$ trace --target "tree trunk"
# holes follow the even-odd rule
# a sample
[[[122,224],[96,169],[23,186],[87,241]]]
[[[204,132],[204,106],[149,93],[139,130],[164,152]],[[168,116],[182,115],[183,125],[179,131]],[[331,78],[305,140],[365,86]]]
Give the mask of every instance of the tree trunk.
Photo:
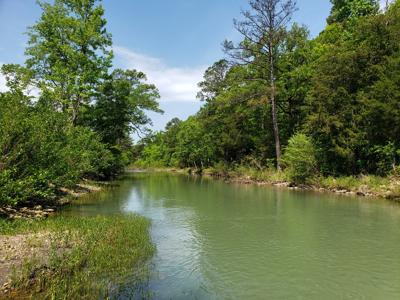
[[[71,122],[74,127],[77,123],[78,113],[78,109],[74,103],[72,106],[72,111]]]
[[[276,152],[277,170],[280,171],[281,169],[280,161],[281,159],[281,150],[279,134],[279,130],[277,116],[277,109],[275,95],[275,83],[274,70],[274,66],[273,47],[271,42],[269,46],[270,48],[269,54],[270,72],[270,96],[272,111],[272,116],[273,128],[275,143]]]
[[[73,126],[76,126],[77,124],[79,111],[81,100],[79,96],[75,101],[72,102],[72,112],[71,121]]]

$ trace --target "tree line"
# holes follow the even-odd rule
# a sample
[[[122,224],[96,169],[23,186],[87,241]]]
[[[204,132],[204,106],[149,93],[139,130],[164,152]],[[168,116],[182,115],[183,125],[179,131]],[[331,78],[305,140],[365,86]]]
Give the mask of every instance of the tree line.
[[[8,91],[0,94],[0,204],[15,205],[55,200],[63,188],[72,187],[84,178],[91,179],[110,179],[119,174],[133,159],[131,134],[135,131],[141,131],[150,121],[144,111],[161,112],[158,105],[159,92],[155,86],[147,83],[145,74],[136,70],[112,69],[112,38],[106,27],[106,21],[101,1],[93,0],[56,0],[52,3],[38,0],[42,13],[40,19],[28,29],[29,42],[25,51],[26,59],[24,65],[8,64],[2,66],[2,72],[7,81]]]
[[[141,140],[135,148],[138,166],[156,166],[204,168],[220,164],[231,166],[246,164],[258,169],[271,168],[292,170],[295,178],[315,174],[334,176],[364,174],[387,175],[398,170],[400,151],[400,2],[396,0],[382,8],[377,0],[331,0],[332,8],[325,28],[316,38],[311,38],[307,27],[291,22],[291,18],[297,7],[294,0],[250,0],[250,10],[242,12],[242,19],[234,21],[234,25],[243,38],[239,43],[224,41],[225,58],[215,63],[206,70],[203,81],[199,85],[200,90],[198,97],[204,104],[198,113],[184,121],[174,119],[169,122],[164,131],[152,133]]]

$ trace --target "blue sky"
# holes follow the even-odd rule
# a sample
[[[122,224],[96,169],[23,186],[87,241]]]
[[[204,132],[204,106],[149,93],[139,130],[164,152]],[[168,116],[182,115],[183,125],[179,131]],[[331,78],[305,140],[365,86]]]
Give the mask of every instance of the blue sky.
[[[104,0],[108,30],[113,36],[115,60],[114,66],[125,68],[136,68],[148,74],[149,81],[156,84],[160,90],[162,97],[160,101],[161,107],[165,111],[164,115],[151,114],[155,129],[162,129],[168,120],[174,117],[183,119],[197,111],[202,104],[194,98],[197,92],[197,83],[201,80],[204,70],[215,61],[223,57],[221,49],[221,42],[225,39],[237,40],[238,36],[233,27],[232,18],[240,18],[241,8],[247,8],[247,0]],[[24,63],[24,49],[27,38],[24,34],[28,26],[33,24],[40,17],[40,10],[33,0],[0,0],[0,63]],[[325,20],[329,13],[331,6],[329,0],[298,0],[298,10],[294,16],[294,21],[308,26],[312,36],[316,35],[325,27]],[[0,78],[0,90],[4,88],[4,79]]]

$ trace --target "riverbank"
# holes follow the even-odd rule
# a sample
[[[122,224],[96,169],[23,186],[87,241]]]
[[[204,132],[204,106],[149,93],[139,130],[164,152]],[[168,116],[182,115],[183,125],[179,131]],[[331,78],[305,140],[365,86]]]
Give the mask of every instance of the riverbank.
[[[291,189],[312,190],[324,192],[330,192],[345,195],[354,195],[368,197],[376,197],[400,202],[400,178],[395,176],[387,177],[382,177],[371,175],[367,175],[340,177],[327,177],[317,176],[309,180],[308,184],[297,184],[289,180],[287,174],[273,170],[259,170],[251,168],[240,167],[236,169],[224,170],[212,168],[204,170],[201,174],[208,176],[222,178],[231,182],[246,184],[268,185],[284,187]]]
[[[312,178],[307,184],[297,184],[289,180],[286,173],[268,169],[260,170],[253,168],[243,167],[239,167],[234,169],[222,168],[210,168],[202,170],[169,168],[153,168],[148,170],[152,172],[163,172],[193,174],[215,178],[219,178],[231,183],[265,185],[283,187],[294,190],[310,190],[324,192],[329,192],[343,195],[381,198],[398,202],[400,202],[400,177],[397,176],[383,177],[371,175],[349,176],[345,177],[324,177],[320,176]]]
[[[152,255],[155,249],[150,240],[148,220],[137,215],[92,217],[64,217],[56,214],[64,206],[85,195],[101,191],[112,183],[106,182],[85,181],[71,189],[62,189],[59,197],[51,203],[34,204],[26,203],[22,207],[0,206],[0,299],[7,299],[16,297],[25,298],[92,298],[107,297],[118,292],[126,281],[133,282],[139,288],[133,290],[136,294],[146,277],[146,262]]]
[[[127,282],[136,286],[131,292],[136,294],[147,277],[146,263],[155,251],[149,235],[149,223],[147,219],[136,215],[119,216],[85,217],[55,217],[39,220],[22,219],[16,220],[8,220],[0,219],[0,299],[4,299],[18,297],[50,299],[107,298],[119,293]]]
[[[46,218],[52,215],[61,208],[66,205],[71,203],[73,200],[90,193],[101,191],[103,187],[109,184],[108,182],[82,181],[81,183],[76,185],[72,188],[61,188],[57,196],[51,201],[41,201],[24,203],[14,206],[0,203],[0,218],[13,219],[27,218],[34,219],[39,219]]]

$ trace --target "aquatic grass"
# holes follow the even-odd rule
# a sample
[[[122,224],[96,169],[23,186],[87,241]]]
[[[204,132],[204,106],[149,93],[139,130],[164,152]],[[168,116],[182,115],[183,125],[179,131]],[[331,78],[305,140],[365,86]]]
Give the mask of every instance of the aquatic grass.
[[[120,216],[79,217],[62,217],[52,218],[42,221],[21,221],[11,222],[5,227],[1,226],[0,233],[14,234],[18,233],[46,231],[51,232],[51,248],[47,259],[39,261],[33,258],[25,264],[23,272],[13,279],[13,287],[24,294],[29,293],[34,297],[39,297],[43,299],[82,299],[111,298],[119,293],[119,289],[125,289],[124,284],[128,283],[139,288],[149,275],[145,264],[155,251],[149,236],[149,222],[144,218],[136,215]],[[131,293],[139,293],[135,288]]]

